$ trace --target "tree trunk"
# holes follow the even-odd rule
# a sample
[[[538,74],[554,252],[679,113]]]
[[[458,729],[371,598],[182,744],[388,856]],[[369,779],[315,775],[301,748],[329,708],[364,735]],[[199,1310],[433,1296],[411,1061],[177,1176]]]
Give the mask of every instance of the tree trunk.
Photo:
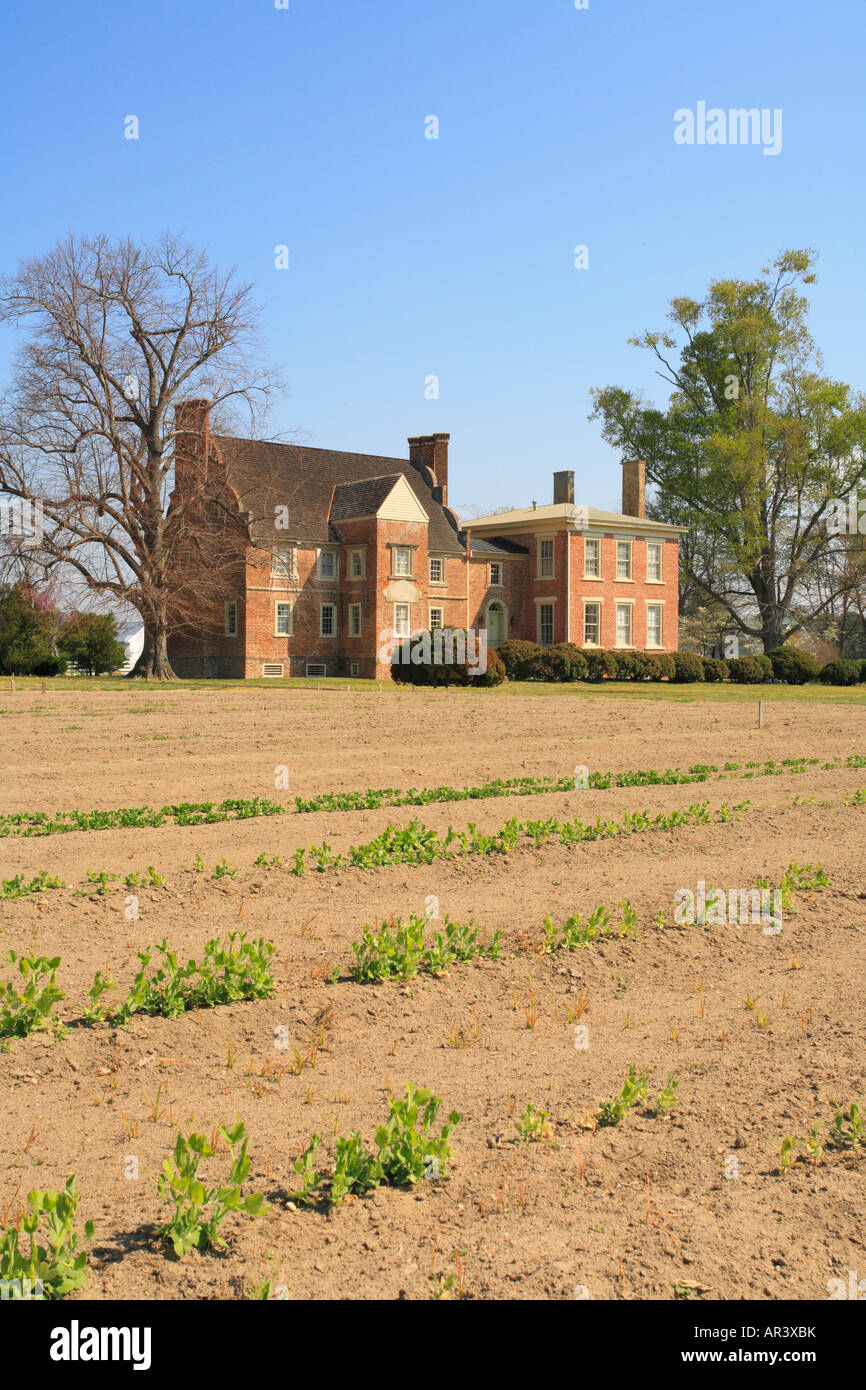
[[[172,681],[177,678],[169,660],[167,647],[168,643],[167,627],[161,624],[151,627],[145,626],[144,642],[143,649],[132,670],[128,673],[126,678],[144,678],[149,680]]]

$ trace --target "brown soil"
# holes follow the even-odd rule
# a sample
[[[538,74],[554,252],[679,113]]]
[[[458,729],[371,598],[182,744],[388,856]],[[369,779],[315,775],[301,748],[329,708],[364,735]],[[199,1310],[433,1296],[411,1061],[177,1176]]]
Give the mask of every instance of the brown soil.
[[[0,878],[47,869],[70,887],[0,904],[2,947],[60,956],[61,1016],[72,1025],[62,1041],[35,1033],[0,1055],[2,1219],[12,1219],[30,1187],[57,1187],[77,1173],[81,1215],[96,1221],[86,1298],[236,1298],[270,1274],[291,1298],[433,1296],[459,1268],[469,1298],[648,1298],[799,1299],[824,1299],[828,1279],[866,1268],[862,1223],[865,1159],[832,1151],[779,1173],[780,1141],[830,1127],[834,1102],[864,1101],[866,898],[859,861],[866,845],[866,808],[846,803],[866,773],[813,769],[803,774],[658,788],[591,791],[346,814],[290,815],[199,827],[97,832],[0,840]],[[111,807],[252,796],[283,798],[365,786],[459,785],[524,774],[568,776],[578,764],[597,771],[866,753],[860,707],[775,703],[758,731],[752,705],[548,699],[469,692],[447,694],[129,690],[3,697],[1,811]],[[497,828],[508,818],[621,816],[624,811],[674,809],[705,798],[712,807],[750,799],[739,820],[572,846],[519,847],[511,855],[296,876],[252,865],[261,850],[289,861],[296,847],[327,840],[336,852],[414,817],[434,826]],[[407,1080],[429,1087],[460,1114],[448,1179],[347,1202],[330,1216],[291,1206],[292,1161],[317,1131],[327,1160],[338,1132],[360,1130],[366,1141]],[[275,999],[91,1030],[76,1024],[96,969],[107,969],[124,995],[137,965],[135,950],[164,937],[184,955],[198,956],[207,937],[240,927],[276,942],[280,990]],[[253,1161],[250,1189],[266,1191],[272,1207],[258,1222],[229,1218],[230,1253],[175,1260],[153,1233],[166,1214],[155,1187],[178,1127],[206,1129],[244,1119]],[[423,909],[430,894],[452,918],[503,932],[507,959],[456,966],[447,977],[360,987],[344,973],[364,923]],[[672,922],[674,892],[699,882],[742,889],[820,859],[832,887],[800,894],[777,937],[756,926],[653,929],[659,910]],[[640,934],[569,953],[539,954],[542,922],[629,898],[640,913]],[[676,1074],[680,1104],[663,1116],[639,1107],[614,1128],[591,1128],[593,1111],[620,1090],[631,1062],[650,1072],[650,1098]],[[164,887],[138,890],[140,920],[125,920],[127,889],[114,882],[104,896],[80,893],[85,871],[140,872],[150,863],[167,879]],[[300,1075],[259,1078],[264,1065],[286,1065],[275,1029],[303,1051],[322,1018],[326,1044]],[[530,1102],[550,1113],[551,1137],[521,1145],[514,1123]],[[291,792],[274,792],[275,767],[289,766]],[[210,877],[222,856],[239,870],[235,879]],[[478,1027],[465,1047],[449,1046],[449,1034]],[[588,1025],[589,1049],[574,1047],[577,1022]]]

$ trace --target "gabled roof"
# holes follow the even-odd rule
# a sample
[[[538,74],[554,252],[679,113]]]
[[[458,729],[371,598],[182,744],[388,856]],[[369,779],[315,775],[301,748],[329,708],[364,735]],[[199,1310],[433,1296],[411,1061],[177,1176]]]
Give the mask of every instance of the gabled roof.
[[[405,479],[429,519],[428,540],[430,550],[440,553],[463,553],[464,545],[454,513],[433,498],[431,473],[407,460],[215,435],[211,444],[218,450],[244,509],[251,513],[253,536],[267,546],[292,538],[321,544],[333,539],[331,505],[335,490],[353,484],[395,482],[400,475]],[[289,527],[276,529],[275,507],[288,507]],[[375,514],[379,507],[368,507],[361,515]],[[358,505],[346,498],[345,505]]]
[[[403,475],[397,472],[386,476],[339,484],[335,487],[330,512],[330,518],[332,522],[375,515]]]
[[[488,553],[506,555],[525,555],[529,553],[526,547],[502,537],[492,537],[482,538],[470,537],[470,553]]]

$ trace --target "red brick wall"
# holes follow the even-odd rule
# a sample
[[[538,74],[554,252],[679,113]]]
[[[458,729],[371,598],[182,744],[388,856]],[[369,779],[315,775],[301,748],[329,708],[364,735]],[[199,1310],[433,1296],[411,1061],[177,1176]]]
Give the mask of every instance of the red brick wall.
[[[632,547],[632,582],[616,580],[616,541],[627,537],[608,532],[601,539],[601,580],[584,578],[584,536],[577,534],[571,536],[571,620],[572,640],[582,647],[584,636],[584,600],[600,599],[602,603],[600,646],[612,650],[616,645],[616,625],[615,612],[617,601],[633,600],[632,646],[639,651],[647,648],[646,606],[649,601],[663,604],[662,631],[662,649],[669,652],[678,650],[678,544],[675,539],[662,541],[662,583],[647,582],[647,539],[635,536]]]

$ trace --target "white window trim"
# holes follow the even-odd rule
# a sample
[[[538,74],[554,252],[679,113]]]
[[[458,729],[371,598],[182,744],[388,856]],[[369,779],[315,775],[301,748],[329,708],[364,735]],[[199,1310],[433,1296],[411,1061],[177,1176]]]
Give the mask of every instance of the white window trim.
[[[276,548],[271,555],[271,561],[270,578],[272,583],[281,581],[287,584],[293,583],[297,578],[296,547],[289,545]],[[277,566],[278,555],[282,553],[287,557],[287,566],[285,571],[281,571]]]
[[[504,583],[503,566],[501,561],[491,561],[489,564],[489,572],[488,587],[504,587]],[[494,564],[498,568],[500,577],[497,581],[492,578]]]
[[[317,549],[316,573],[319,580],[330,582],[336,582],[339,578],[339,553],[335,548],[327,547]],[[324,555],[330,555],[334,557],[334,569],[333,574],[329,575],[322,574],[322,559]]]
[[[262,678],[284,678],[284,663],[266,663],[262,664]],[[265,668],[269,666],[277,668],[278,674],[274,671],[267,671]]]
[[[536,598],[536,623],[537,645],[544,645],[541,640],[541,606],[549,606],[553,609],[552,620],[551,645],[555,644],[555,630],[556,626],[555,607],[556,598]]]
[[[347,552],[346,577],[348,581],[358,581],[366,578],[366,550],[362,547],[350,547]],[[356,575],[352,573],[352,560],[355,555],[360,556],[360,573]]]
[[[277,600],[274,606],[274,637],[294,637],[293,624],[294,605],[284,600]],[[281,606],[289,609],[288,632],[280,632],[279,625],[278,611]]]
[[[647,541],[646,572],[646,583],[651,584],[663,585],[665,583],[664,576],[664,542],[657,542]],[[650,546],[656,546],[659,551],[659,578],[650,578],[650,567],[649,552]]]
[[[583,579],[590,582],[600,582],[602,579],[602,545],[600,537],[584,537],[584,548],[583,552],[584,566],[584,570]],[[594,574],[587,571],[587,545],[590,541],[597,546],[598,573]]]
[[[589,598],[582,598],[583,608],[583,622],[582,626],[583,636],[582,646],[601,649],[602,615],[602,598]],[[599,641],[594,643],[586,641],[586,608],[590,603],[599,609],[598,619]]]
[[[537,537],[537,579],[556,579],[556,573],[555,538],[552,536]],[[542,546],[549,543],[552,547],[551,556],[551,572],[548,574],[543,573],[542,564]]]
[[[320,604],[320,622],[319,635],[321,638],[330,639],[336,638],[338,625],[337,620],[337,605],[332,602]],[[333,620],[333,630],[329,633],[324,632],[323,627],[323,620],[324,610],[328,608],[332,609],[334,615]]]
[[[438,612],[440,615],[440,627],[444,629],[444,607],[440,605],[433,605],[428,608],[428,630],[432,632],[432,615],[434,611]]]
[[[404,602],[397,603],[395,602],[393,606],[393,622],[392,626],[395,637],[402,639],[411,636],[412,627],[411,610],[411,604]],[[404,634],[398,631],[397,608],[405,608],[407,611],[407,630]]]
[[[359,603],[352,603],[348,605],[347,628],[347,637],[354,638],[361,638],[363,631],[363,626],[362,605]],[[352,632],[352,614],[355,609],[358,615],[358,628],[357,632]]]
[[[428,576],[430,585],[444,586],[446,582],[445,573],[445,558],[438,556],[430,556],[428,559]],[[441,573],[441,578],[437,580],[432,579],[432,565],[434,561],[439,564]]]
[[[224,636],[233,639],[237,637],[239,632],[239,606],[237,600],[227,600],[224,604]],[[230,631],[229,624],[229,611],[234,609],[234,631]]]
[[[634,650],[634,600],[630,599],[617,599],[615,604],[614,621],[614,648],[620,650]],[[617,636],[617,614],[616,610],[621,607],[626,607],[630,609],[630,641],[626,643],[619,643]]]
[[[664,650],[665,642],[665,618],[664,614],[665,600],[646,600],[646,607],[647,611],[646,618],[647,649],[658,650]],[[661,641],[650,648],[649,639],[649,632],[648,611],[651,607],[660,609],[660,629]]]
[[[634,543],[631,539],[619,537],[615,539],[615,559],[614,582],[619,583],[627,583],[631,584],[635,583],[634,576]],[[619,563],[619,545],[627,545],[629,549],[629,574],[627,577],[618,575]]]

